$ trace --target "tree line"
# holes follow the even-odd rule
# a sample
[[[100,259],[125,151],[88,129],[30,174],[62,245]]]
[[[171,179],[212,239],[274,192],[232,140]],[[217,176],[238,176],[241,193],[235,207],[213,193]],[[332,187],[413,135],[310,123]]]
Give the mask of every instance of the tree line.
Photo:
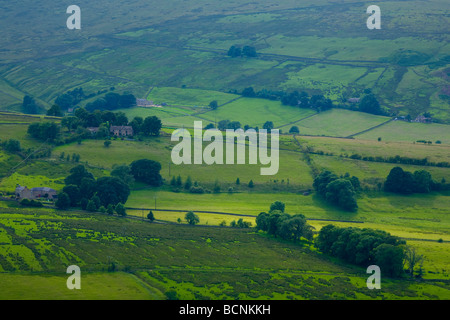
[[[444,178],[440,183],[434,180],[429,172],[425,170],[417,170],[413,172],[405,171],[400,167],[393,167],[385,180],[384,187],[385,192],[389,192],[406,195],[416,193],[428,193],[432,191],[436,191],[450,189]]]
[[[295,107],[316,110],[317,112],[321,112],[335,108],[341,108],[368,113],[376,115],[388,115],[382,108],[374,93],[368,92],[359,101],[356,108],[340,104],[338,105],[334,104],[331,99],[327,98],[321,94],[314,94],[310,96],[307,92],[303,91],[293,90],[288,91],[264,89],[257,91],[252,87],[247,87],[239,92],[236,90],[231,90],[230,93],[239,94],[244,97],[265,99],[275,101],[281,101],[281,104]]]
[[[390,276],[397,277],[401,275],[403,271],[405,253],[404,248],[405,241],[384,231],[365,228],[361,229],[352,227],[344,228],[337,227],[333,225],[327,225],[321,229],[315,241],[315,245],[320,251],[348,262],[354,264],[364,267],[371,265],[378,265],[383,272]]]
[[[254,47],[250,46],[244,46],[242,49],[240,46],[234,45],[230,47],[227,53],[227,55],[233,58],[240,57],[256,57],[257,55],[256,49]]]

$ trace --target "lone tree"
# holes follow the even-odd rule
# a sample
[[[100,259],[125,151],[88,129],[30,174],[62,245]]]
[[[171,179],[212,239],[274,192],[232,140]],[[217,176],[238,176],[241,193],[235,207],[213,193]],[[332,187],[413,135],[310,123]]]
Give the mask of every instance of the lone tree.
[[[284,203],[280,201],[274,201],[270,206],[270,211],[268,212],[272,212],[277,210],[281,212],[284,212],[285,210],[285,203]]]
[[[212,101],[209,103],[209,107],[214,110],[218,108],[218,103],[215,99],[214,101]]]
[[[200,220],[199,218],[194,212],[190,211],[188,212],[187,212],[185,216],[185,220],[191,225],[194,225],[200,222]]]
[[[149,222],[153,222],[155,219],[154,215],[152,211],[150,211],[147,216],[147,220],[148,219],[151,221]]]
[[[271,132],[271,131],[274,127],[274,125],[272,121],[266,121],[263,126],[263,129],[265,129],[269,132]]]
[[[406,246],[405,249],[404,256],[405,264],[407,264],[407,270],[408,270],[411,277],[414,277],[414,270],[416,265],[419,265],[421,269],[424,260],[424,256],[417,253],[415,248],[414,247]]]
[[[289,131],[289,133],[295,134],[299,134],[299,132],[300,132],[298,127],[296,126],[292,126]]]

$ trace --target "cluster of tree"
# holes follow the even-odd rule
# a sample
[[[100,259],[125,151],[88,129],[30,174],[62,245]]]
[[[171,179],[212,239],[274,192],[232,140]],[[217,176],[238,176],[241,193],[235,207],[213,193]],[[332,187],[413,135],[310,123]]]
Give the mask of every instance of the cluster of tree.
[[[27,133],[34,138],[43,141],[48,141],[52,142],[55,141],[58,136],[60,132],[60,128],[59,127],[56,123],[52,122],[36,122],[31,124],[30,124],[28,128]]]
[[[252,224],[251,222],[245,221],[244,222],[243,218],[239,218],[241,219],[231,221],[230,223],[230,227],[235,228],[244,228],[242,229],[250,228]]]
[[[384,273],[390,276],[400,276],[403,270],[404,249],[403,247],[404,241],[397,237],[393,236],[386,232],[381,230],[353,228],[352,227],[344,228],[337,227],[333,225],[327,225],[321,229],[315,241],[315,246],[322,252],[341,259],[350,263],[366,267],[369,265],[378,265]]]
[[[81,156],[79,154],[73,153],[72,155],[68,154],[66,156],[65,152],[62,152],[59,157],[59,158],[61,161],[65,161],[69,162],[70,161],[76,163],[78,163],[80,160]]]
[[[256,219],[256,229],[264,231],[271,235],[287,240],[291,240],[295,241],[304,238],[308,240],[313,240],[313,227],[308,224],[304,215],[300,214],[291,215],[284,212],[285,208],[285,203],[278,201],[271,204],[269,213],[261,212]]]
[[[424,170],[418,170],[413,173],[408,171],[404,171],[401,167],[394,167],[390,172],[385,181],[384,186],[384,190],[387,192],[391,192],[401,194],[423,193],[427,193],[443,189],[446,187],[445,180],[440,183],[433,180],[431,175],[428,171]]]
[[[328,110],[334,107],[332,102],[330,99],[326,98],[322,95],[312,95],[311,97],[305,92],[294,91],[289,93],[284,93],[281,97],[281,101],[283,105],[286,105],[303,108],[308,108],[316,110],[320,112]]]
[[[242,49],[240,46],[236,46],[234,45],[229,48],[227,55],[234,58],[236,57],[240,57],[244,56],[249,57],[256,57],[257,55],[256,49],[254,47],[250,46],[244,46]]]
[[[21,149],[20,141],[15,139],[10,139],[2,142],[1,145],[4,150],[8,152],[14,153],[19,152],[23,149]]]
[[[218,122],[217,127],[219,130],[223,131],[227,129],[231,129],[235,130],[241,128],[241,123],[238,121],[231,121],[227,119],[226,119]]]
[[[193,212],[192,211],[188,211],[185,216],[185,220],[186,220],[188,224],[193,225],[195,225],[199,223],[200,221],[199,217]]]
[[[271,91],[266,89],[256,92],[253,87],[246,87],[241,93],[242,96],[247,97],[253,97],[272,100],[277,100],[281,101],[283,105],[287,105],[302,108],[307,108],[316,110],[320,112],[328,110],[334,107],[333,103],[330,99],[326,98],[322,95],[313,95],[309,97],[308,93],[295,91],[290,92],[280,91]]]
[[[161,128],[162,128],[162,124],[161,120],[157,117],[155,116],[151,116],[147,117],[144,119],[138,116],[133,118],[133,120],[128,124],[133,127],[133,131],[137,134],[141,134],[145,136],[159,136]]]
[[[130,173],[136,181],[145,183],[151,186],[157,187],[162,185],[163,181],[161,174],[160,176],[161,165],[159,162],[152,160],[146,159],[137,160],[132,162],[130,166]]]
[[[244,125],[244,127],[242,127],[241,123],[238,121],[231,121],[228,119],[224,119],[226,120],[220,120],[217,124],[217,129],[223,131],[227,130],[225,129],[230,129],[234,130],[238,129],[243,128],[244,130],[253,129],[258,132],[259,131],[259,127],[257,126],[253,128],[252,127],[248,125]],[[266,129],[269,134],[274,127],[274,125],[272,121],[266,121],[263,125],[263,129]],[[207,130],[215,127],[213,124],[209,124],[203,129]]]
[[[130,193],[130,189],[128,185],[120,179],[116,177],[102,177],[95,179],[92,173],[88,172],[83,165],[78,165],[70,170],[70,175],[65,178],[65,186],[60,194],[58,194],[58,199],[55,204],[59,209],[66,209],[70,207],[76,207],[81,206],[82,210],[97,211],[102,207],[106,208],[110,205],[117,206],[117,204],[126,202]]]
[[[360,190],[360,183],[358,178],[354,176],[350,177],[349,174],[339,177],[335,174],[327,170],[326,170],[317,175],[314,180],[313,185],[318,194],[322,196],[327,201],[339,207],[348,211],[356,211],[358,207],[356,199],[356,191]]]
[[[89,111],[84,108],[77,108],[75,111],[73,116],[68,116],[63,118],[61,124],[65,127],[70,131],[76,129],[81,126],[85,128],[90,127],[98,127],[102,124],[105,124],[108,129],[110,125],[119,126],[123,126],[128,124],[128,119],[124,113],[120,112],[104,111],[96,110],[92,112]]]
[[[82,87],[72,90],[67,92],[61,95],[56,98],[55,103],[57,105],[64,110],[66,110],[70,108],[73,108],[84,99],[89,98],[94,95],[96,94],[94,94],[87,96],[85,94]]]
[[[41,107],[37,104],[33,97],[29,96],[30,95],[25,95],[23,99],[22,108],[22,112],[26,114],[38,114]]]
[[[85,108],[89,111],[100,110],[113,110],[127,108],[136,107],[136,98],[133,94],[129,93],[120,94],[112,92],[110,92],[103,97],[96,100],[90,103],[86,104]]]
[[[77,108],[73,116],[64,117],[61,122],[62,126],[67,127],[68,131],[74,130],[79,128],[96,127],[100,127],[97,133],[97,137],[104,138],[109,136],[109,128],[111,125],[116,126],[124,126],[128,125],[132,127],[135,135],[142,134],[149,137],[150,135],[157,136],[159,135],[162,124],[161,120],[155,116],[151,116],[144,118],[138,116],[133,118],[130,122],[123,112],[113,112],[108,110],[104,111],[97,110],[90,112],[83,108]]]

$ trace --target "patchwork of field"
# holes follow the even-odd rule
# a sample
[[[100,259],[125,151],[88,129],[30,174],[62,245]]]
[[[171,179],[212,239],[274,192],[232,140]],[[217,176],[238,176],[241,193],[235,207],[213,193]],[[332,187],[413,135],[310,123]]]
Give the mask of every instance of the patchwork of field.
[[[3,288],[2,299],[164,299],[167,291],[174,290],[181,299],[313,299],[431,299],[448,297],[448,286],[440,282],[418,283],[387,279],[383,283],[383,291],[368,290],[365,284],[365,270],[338,263],[318,253],[311,247],[305,244],[284,243],[257,233],[231,228],[194,227],[185,225],[153,224],[128,219],[74,211],[66,212],[42,208],[38,214],[33,210],[15,208],[11,203],[3,203],[0,212],[1,265],[2,271],[21,270],[21,274],[0,274],[0,281]],[[65,268],[73,263],[82,268],[82,290],[75,292],[67,290]],[[38,290],[45,286],[46,290]]]
[[[180,1],[149,5],[141,0],[137,0],[115,6],[110,1],[107,9],[102,3],[84,4],[83,16],[84,28],[78,33],[66,31],[62,15],[55,13],[54,5],[49,0],[36,4],[27,0],[22,7],[34,10],[32,15],[15,6],[5,5],[5,12],[9,12],[2,21],[5,32],[0,70],[0,108],[17,110],[24,94],[31,94],[45,107],[49,107],[60,93],[82,86],[87,94],[114,87],[120,92],[129,91],[139,97],[149,97],[154,100],[169,102],[182,96],[185,101],[181,105],[206,105],[214,94],[220,103],[231,100],[228,92],[241,90],[251,86],[258,90],[303,90],[313,94],[321,93],[339,103],[351,97],[361,95],[368,87],[376,94],[383,106],[389,110],[414,117],[426,111],[431,111],[434,117],[448,123],[448,59],[449,55],[448,34],[443,26],[448,25],[448,4],[441,0],[407,2],[379,2],[383,9],[383,28],[381,33],[366,28],[365,3],[320,1],[299,3],[288,0],[276,4],[257,2],[243,6],[235,1],[224,3],[214,0],[204,7],[194,1]],[[230,58],[225,54],[231,45],[254,46],[259,54],[256,58]],[[12,34],[7,22],[13,12],[21,22]],[[198,90],[194,96],[184,93],[181,88]],[[39,33],[29,26],[40,24]],[[43,19],[42,12],[52,12]],[[60,22],[62,28],[55,28]]]

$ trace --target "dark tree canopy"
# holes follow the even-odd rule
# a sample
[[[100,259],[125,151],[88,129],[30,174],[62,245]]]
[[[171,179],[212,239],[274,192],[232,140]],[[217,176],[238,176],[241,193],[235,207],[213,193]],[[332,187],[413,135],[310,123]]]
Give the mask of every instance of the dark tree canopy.
[[[37,114],[38,112],[39,107],[35,101],[33,97],[26,95],[23,100],[22,107],[22,111],[27,114]]]
[[[162,185],[162,178],[160,174],[161,166],[159,162],[152,160],[146,159],[137,160],[132,162],[130,166],[131,170],[131,173],[134,177],[136,181],[143,182],[155,187]]]
[[[338,179],[329,183],[326,188],[326,192],[325,196],[326,200],[337,205],[342,208],[349,211],[355,211],[358,207],[355,196],[355,192],[353,186],[349,180],[345,179]]]
[[[116,205],[119,203],[126,203],[127,200],[130,193],[130,190],[127,184],[120,179],[116,177],[102,177],[98,178],[96,182],[95,193],[99,198],[102,205],[106,207],[110,204]]]
[[[60,106],[59,106],[55,104],[47,111],[47,115],[50,116],[61,117],[63,116],[63,112],[61,110]]]
[[[383,256],[388,252],[394,252],[390,250],[384,250],[381,246],[388,245],[389,248],[394,246],[396,254],[402,250],[402,246],[405,242],[399,238],[381,230],[371,229],[367,228],[363,229],[350,227],[346,228],[342,228],[331,225],[327,225],[321,229],[314,245],[321,251],[351,263],[366,267],[371,264],[378,264],[383,270],[395,269],[402,268],[402,260],[393,259],[389,261]],[[377,252],[380,247],[383,249]]]
[[[80,187],[82,182],[83,178],[87,178],[93,180],[94,180],[94,175],[93,177],[92,173],[88,172],[84,166],[85,165],[78,165],[69,171],[71,174],[65,178],[65,184],[68,185],[74,185]]]
[[[55,201],[55,206],[59,209],[65,210],[69,208],[71,204],[71,201],[69,197],[66,193],[63,192],[58,194],[58,198],[56,202]]]
[[[148,136],[152,135],[155,136],[159,136],[161,128],[162,128],[162,123],[160,119],[155,116],[151,116],[146,118],[141,126],[141,130],[143,134]]]
[[[379,103],[375,96],[372,94],[366,94],[361,100],[359,104],[359,109],[360,111],[372,114],[379,115],[383,113]]]
[[[78,205],[80,203],[82,196],[79,187],[75,185],[67,185],[63,188],[63,192],[67,194],[69,196],[70,200],[70,205],[74,207]]]
[[[59,126],[56,123],[52,122],[44,122],[42,123],[36,122],[31,124],[30,124],[28,128],[27,133],[33,137],[33,138],[45,141],[48,140],[52,141],[56,139],[58,137],[60,130]]]

